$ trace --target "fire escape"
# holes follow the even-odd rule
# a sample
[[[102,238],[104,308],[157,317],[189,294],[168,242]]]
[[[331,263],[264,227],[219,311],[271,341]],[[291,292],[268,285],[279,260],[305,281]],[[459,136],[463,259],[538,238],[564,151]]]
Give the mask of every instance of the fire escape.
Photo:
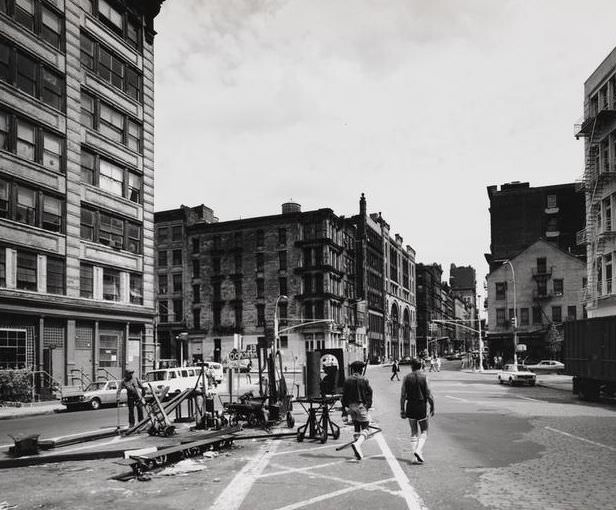
[[[597,259],[611,243],[606,242],[615,236],[611,226],[611,217],[604,217],[601,204],[606,187],[612,183],[616,182],[616,166],[610,161],[614,158],[609,158],[608,136],[615,126],[616,116],[616,107],[614,99],[615,90],[614,83],[606,84],[590,99],[587,116],[582,122],[575,125],[575,139],[582,137],[586,139],[585,148],[585,166],[583,176],[576,183],[576,191],[585,192],[586,202],[586,227],[577,233],[576,240],[578,245],[587,244],[587,257],[591,270],[588,276],[588,281],[583,300],[587,306],[595,306],[598,298],[601,294],[601,281],[597,280],[597,275],[600,270],[597,266]]]

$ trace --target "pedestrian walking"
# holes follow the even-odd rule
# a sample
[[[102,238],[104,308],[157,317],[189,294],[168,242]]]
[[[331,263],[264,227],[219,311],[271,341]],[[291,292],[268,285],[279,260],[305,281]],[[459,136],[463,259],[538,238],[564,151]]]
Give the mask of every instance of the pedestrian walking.
[[[430,367],[429,368],[429,372],[434,372],[436,367],[435,366],[435,360],[433,356],[431,358],[430,356],[429,363]]]
[[[248,363],[246,366],[246,377],[247,383],[252,384],[251,381],[251,373],[252,363],[250,359],[249,358]]]
[[[438,355],[436,358],[436,368],[437,372],[440,372],[441,364],[441,359]]]
[[[142,396],[144,387],[141,381],[134,374],[134,369],[126,369],[124,376],[118,388],[116,396],[116,403],[119,404],[119,400],[122,389],[126,389],[127,393],[127,402],[129,417],[129,428],[132,428],[135,424],[135,415],[134,410],[136,405],[137,409],[138,422],[142,422],[143,418]]]
[[[421,364],[419,360],[413,359],[411,363],[412,372],[405,376],[402,382],[400,405],[401,419],[408,419],[411,429],[411,458],[413,455],[419,464],[424,462],[423,450],[427,440],[428,426],[427,404],[430,408],[429,415],[434,417],[434,401],[428,385],[426,377],[421,371]]]
[[[392,375],[390,379],[392,382],[395,376],[397,380],[400,381],[398,374],[400,370],[398,361],[395,358],[392,364]]]
[[[370,418],[368,411],[372,406],[373,392],[368,380],[363,374],[364,364],[360,361],[355,361],[350,365],[351,375],[345,379],[343,387],[342,404],[347,410],[348,414],[352,421],[354,426],[354,441],[351,445],[357,460],[361,460],[363,457],[361,446],[367,438],[369,426]]]

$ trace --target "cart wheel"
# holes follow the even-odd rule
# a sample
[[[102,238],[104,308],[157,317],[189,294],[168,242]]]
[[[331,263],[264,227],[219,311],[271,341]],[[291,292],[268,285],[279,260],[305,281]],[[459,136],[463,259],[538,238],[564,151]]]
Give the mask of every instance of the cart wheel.
[[[328,436],[327,430],[325,430],[322,435],[320,439],[321,444],[323,444],[327,442]]]
[[[174,434],[175,430],[175,427],[173,426],[166,426],[164,430],[164,436],[167,437],[168,437]]]
[[[286,419],[286,423],[288,428],[293,428],[295,424],[295,420],[291,413],[287,413]]]
[[[253,427],[257,425],[258,421],[257,417],[253,414],[249,414],[247,418],[247,422],[249,426]]]
[[[333,439],[335,440],[339,439],[340,435],[340,430],[335,430],[332,435]]]

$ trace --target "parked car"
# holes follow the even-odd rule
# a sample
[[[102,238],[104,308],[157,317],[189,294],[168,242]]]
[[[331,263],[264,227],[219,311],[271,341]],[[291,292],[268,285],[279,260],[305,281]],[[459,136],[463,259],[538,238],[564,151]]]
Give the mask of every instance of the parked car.
[[[76,391],[64,394],[62,398],[61,403],[66,406],[68,410],[86,407],[96,410],[105,405],[115,405],[117,392],[120,382],[116,380],[109,380],[107,381],[100,381],[89,384],[84,391]],[[123,389],[120,395],[120,403],[127,403],[127,392]]]
[[[502,370],[497,373],[497,379],[499,384],[504,384],[506,381],[509,385],[520,384],[527,384],[533,387],[536,383],[536,374],[527,369],[524,365],[506,364]]]
[[[534,372],[538,371],[541,372],[553,372],[562,371],[565,369],[565,365],[559,361],[553,360],[543,360],[536,364],[525,364],[526,368]]]
[[[458,353],[453,353],[455,354],[449,354],[445,356],[445,359],[449,361],[460,360],[462,359],[462,354]]]
[[[399,361],[399,365],[410,365],[411,363],[411,357],[409,356],[405,356]]]

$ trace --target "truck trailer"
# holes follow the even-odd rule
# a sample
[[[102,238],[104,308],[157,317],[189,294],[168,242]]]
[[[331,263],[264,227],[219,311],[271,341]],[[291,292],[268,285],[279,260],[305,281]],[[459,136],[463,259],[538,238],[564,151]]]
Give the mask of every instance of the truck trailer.
[[[573,376],[573,391],[581,400],[598,400],[602,394],[613,397],[616,392],[616,316],[572,321],[564,323],[564,353],[565,373]]]

